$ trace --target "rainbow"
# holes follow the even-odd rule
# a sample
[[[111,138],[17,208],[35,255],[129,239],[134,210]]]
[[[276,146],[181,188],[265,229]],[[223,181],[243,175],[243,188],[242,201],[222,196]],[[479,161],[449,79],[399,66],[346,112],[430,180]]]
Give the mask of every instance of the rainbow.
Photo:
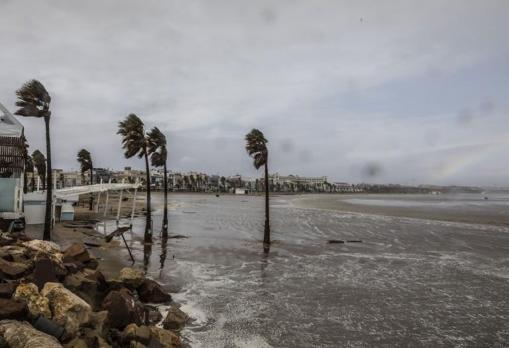
[[[489,155],[497,150],[500,150],[501,141],[497,141],[475,147],[469,147],[468,152],[458,155],[450,156],[446,164],[440,167],[440,169],[433,175],[433,179],[437,181],[442,181],[451,177],[458,173],[459,173],[480,162]]]

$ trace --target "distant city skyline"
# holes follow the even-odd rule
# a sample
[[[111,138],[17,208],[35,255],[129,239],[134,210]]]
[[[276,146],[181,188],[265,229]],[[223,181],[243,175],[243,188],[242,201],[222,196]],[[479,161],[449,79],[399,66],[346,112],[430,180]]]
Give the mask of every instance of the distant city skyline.
[[[124,159],[116,124],[132,111],[146,123],[147,130],[157,125],[168,137],[169,170],[258,176],[244,148],[244,135],[253,128],[261,129],[269,141],[269,171],[275,173],[330,177],[330,181],[451,185],[488,185],[509,186],[509,64],[509,48],[505,36],[509,29],[509,1],[417,1],[373,3],[368,1],[186,1],[69,2],[61,0],[48,2],[0,0],[0,65],[0,102],[14,113],[15,92],[27,79],[38,78],[52,95],[52,122],[53,168],[77,169],[76,154],[83,147],[91,151],[96,166],[108,168],[143,167],[142,160]],[[21,117],[32,153],[36,148],[45,153],[43,121]]]

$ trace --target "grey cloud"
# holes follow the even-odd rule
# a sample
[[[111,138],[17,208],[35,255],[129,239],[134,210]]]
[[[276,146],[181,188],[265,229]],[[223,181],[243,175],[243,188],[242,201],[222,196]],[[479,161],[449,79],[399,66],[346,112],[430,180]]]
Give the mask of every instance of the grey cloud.
[[[56,167],[76,168],[75,153],[82,147],[90,148],[100,166],[117,167],[139,163],[123,159],[116,130],[117,122],[132,111],[141,116],[149,127],[157,125],[169,135],[171,147],[170,160],[173,168],[218,172],[255,174],[243,148],[243,135],[253,127],[261,128],[269,137],[273,170],[309,175],[323,174],[338,180],[361,181],[358,169],[376,160],[384,169],[375,179],[396,182],[416,178],[424,182],[441,180],[434,173],[435,164],[451,161],[451,154],[437,152],[430,158],[408,159],[408,155],[429,148],[487,141],[492,138],[500,138],[509,132],[505,118],[509,106],[486,90],[461,105],[444,105],[441,112],[423,115],[418,104],[403,112],[395,108],[399,100],[386,100],[375,103],[364,102],[374,90],[390,90],[392,85],[405,81],[417,87],[423,78],[431,78],[438,83],[507,55],[509,51],[502,34],[509,29],[506,19],[509,3],[505,1],[419,1],[374,3],[370,1],[129,1],[0,1],[0,67],[0,101],[13,110],[15,98],[14,91],[30,78],[39,78],[51,92],[53,99],[53,141]],[[493,175],[486,170],[486,176],[459,172],[446,179],[474,183],[509,183],[507,179]],[[26,119],[24,123],[32,148],[44,148],[41,120]],[[473,116],[459,128],[457,112],[466,106],[474,114],[489,115],[489,122]],[[499,162],[486,154],[486,168],[498,168]],[[343,106],[340,101],[356,101],[363,108]],[[461,90],[465,87],[458,81],[452,88]]]

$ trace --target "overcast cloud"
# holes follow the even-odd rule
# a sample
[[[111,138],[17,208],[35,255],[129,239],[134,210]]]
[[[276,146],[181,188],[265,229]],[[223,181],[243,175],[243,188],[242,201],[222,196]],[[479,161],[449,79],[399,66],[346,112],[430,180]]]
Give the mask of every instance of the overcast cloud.
[[[193,170],[225,174],[256,174],[244,149],[243,137],[252,127],[260,128],[270,141],[271,161],[269,169],[283,174],[326,175],[333,181],[453,184],[509,185],[509,46],[506,39],[509,32],[509,1],[319,1],[126,1],[42,1],[0,0],[0,102],[14,112],[15,90],[32,77],[43,82],[53,97],[52,140],[55,168],[77,168],[76,152],[84,146],[92,152],[96,166],[118,168],[128,165],[142,167],[142,161],[123,159],[116,123],[133,111],[145,121],[147,127],[158,126],[169,137],[170,167],[175,170]],[[44,149],[44,128],[41,119],[22,119],[32,149]]]

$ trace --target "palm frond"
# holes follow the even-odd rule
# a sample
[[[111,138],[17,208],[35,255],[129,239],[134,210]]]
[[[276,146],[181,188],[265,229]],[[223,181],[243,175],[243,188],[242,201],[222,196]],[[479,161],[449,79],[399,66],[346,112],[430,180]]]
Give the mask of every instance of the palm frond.
[[[147,143],[144,128],[144,124],[139,117],[134,114],[129,114],[124,121],[119,122],[119,128],[117,134],[122,135],[122,147],[125,151],[124,154],[126,158],[130,158],[136,155],[141,158],[144,154]]]
[[[15,113],[15,115],[37,117],[50,117],[49,106],[51,101],[51,97],[42,83],[36,80],[30,80],[23,85],[16,93],[18,98],[16,105],[20,107]]]
[[[77,158],[77,160],[80,164],[80,168],[82,173],[94,168],[93,167],[91,155],[89,151],[85,149],[81,149],[78,153]]]
[[[165,135],[155,126],[147,135],[147,151],[151,159],[151,163],[153,166],[160,167],[164,165],[167,159],[167,151],[166,144],[167,144]]]
[[[268,142],[264,136],[262,132],[257,129],[252,129],[250,133],[245,136],[246,144],[246,151],[248,152],[249,156],[253,157],[254,161],[254,168],[258,169],[267,163],[268,151],[266,145]]]

